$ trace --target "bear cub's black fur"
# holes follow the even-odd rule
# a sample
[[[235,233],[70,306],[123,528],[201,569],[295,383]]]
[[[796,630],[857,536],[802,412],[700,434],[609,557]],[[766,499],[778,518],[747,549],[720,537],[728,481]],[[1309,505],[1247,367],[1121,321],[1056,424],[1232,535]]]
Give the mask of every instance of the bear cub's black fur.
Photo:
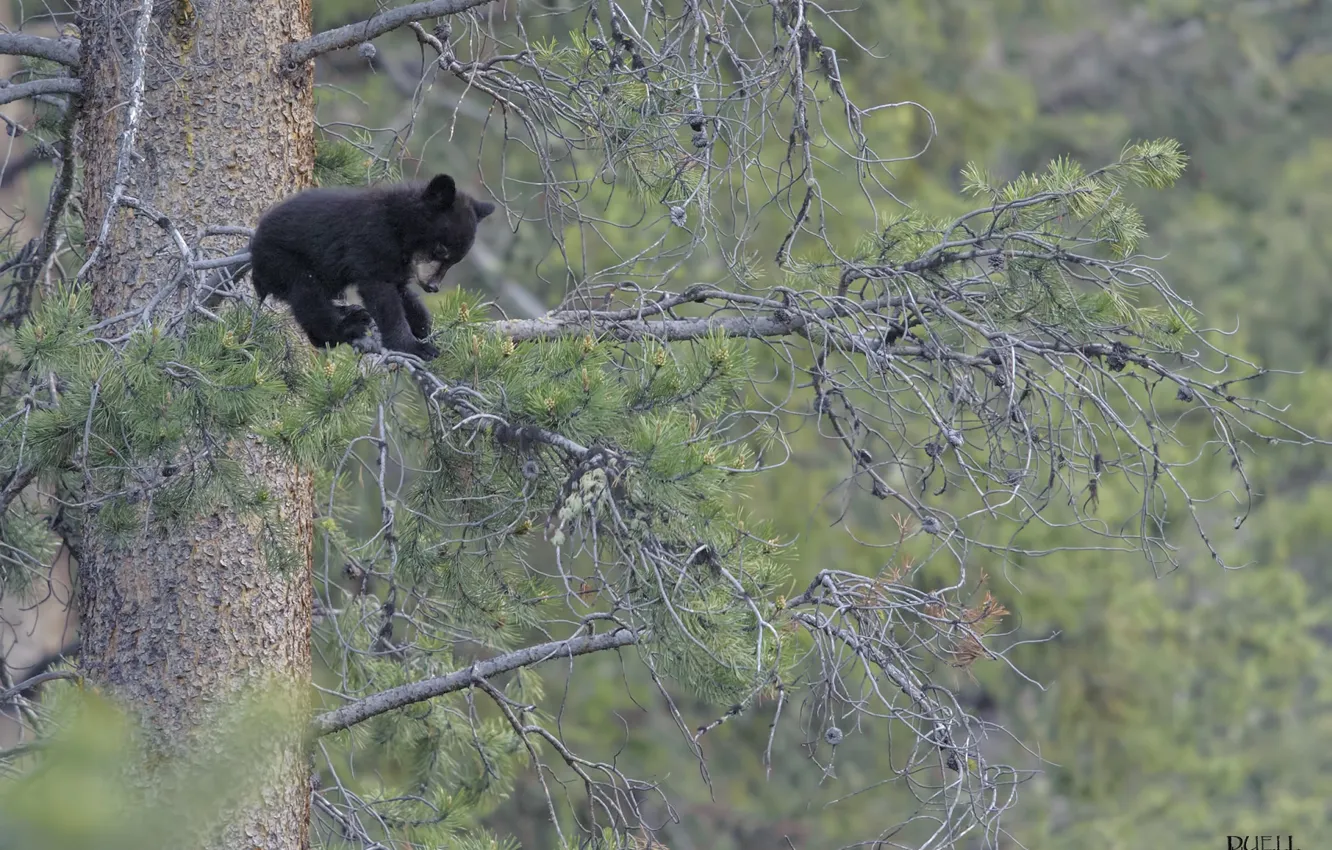
[[[414,262],[424,259],[438,263],[438,268],[422,285],[428,292],[438,291],[440,279],[471,249],[479,222],[494,212],[495,206],[458,190],[451,176],[440,174],[425,184],[416,183],[368,188],[321,188],[303,191],[275,205],[262,215],[250,243],[253,284],[261,302],[269,295],[285,301],[313,344],[324,347],[352,342],[363,336],[373,318],[386,348],[432,360],[439,351],[424,339],[430,333],[430,313],[410,287]],[[351,286],[356,287],[365,308],[334,303]]]

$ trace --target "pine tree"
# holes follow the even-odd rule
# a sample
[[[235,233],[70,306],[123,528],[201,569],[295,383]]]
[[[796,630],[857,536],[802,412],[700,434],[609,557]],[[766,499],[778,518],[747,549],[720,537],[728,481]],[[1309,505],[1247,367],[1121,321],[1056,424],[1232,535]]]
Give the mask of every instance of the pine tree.
[[[1192,312],[1138,251],[1146,232],[1131,199],[1172,184],[1187,161],[1173,140],[1140,141],[1094,172],[1064,159],[1007,181],[968,164],[954,207],[935,214],[902,205],[886,190],[891,164],[864,126],[870,114],[842,84],[838,58],[855,47],[817,8],[796,0],[771,4],[761,37],[733,12],[639,10],[645,22],[598,2],[554,25],[476,0],[428,0],[311,36],[308,5],[276,0],[238,6],[95,0],[62,36],[2,35],[0,49],[33,59],[0,99],[36,98],[60,155],[41,234],[6,260],[0,426],[0,566],[16,593],[63,542],[79,562],[80,682],[124,706],[143,735],[128,793],[153,817],[105,815],[62,846],[140,846],[172,829],[214,829],[216,847],[401,846],[484,848],[506,843],[479,825],[531,770],[549,795],[553,846],[645,847],[658,840],[651,784],[569,744],[543,670],[614,652],[668,694],[683,687],[715,708],[708,720],[669,710],[691,748],[726,720],[761,707],[778,723],[800,723],[816,762],[827,765],[858,724],[886,724],[909,739],[905,776],[928,774],[933,806],[875,826],[914,846],[948,847],[996,830],[1015,771],[986,759],[979,720],[951,699],[935,674],[997,657],[1006,607],[984,590],[986,558],[1000,559],[1024,523],[1062,522],[1168,562],[1166,491],[1187,493],[1186,466],[1168,447],[1176,420],[1207,416],[1239,469],[1242,434],[1308,442],[1237,391],[1252,372],[1214,347]],[[372,40],[402,27],[430,57],[421,82],[452,76],[500,122],[477,161],[510,220],[549,227],[533,282],[554,267],[572,283],[560,307],[535,319],[498,319],[475,292],[459,289],[434,298],[436,360],[348,347],[314,351],[272,303],[259,308],[243,278],[245,233],[265,207],[311,182],[356,183],[398,178],[413,138],[316,138],[312,62],[344,47],[377,62]],[[743,509],[743,493],[785,462],[799,429],[813,427],[840,458],[856,512],[875,518],[889,559],[877,576],[827,565],[807,587],[791,589],[786,563],[798,549]],[[190,801],[188,823],[172,825],[161,789],[202,763],[254,792]],[[228,713],[253,685],[277,690],[258,748]],[[1116,480],[1144,494],[1132,516],[1098,521],[1100,494]],[[50,727],[76,737],[85,712],[52,693]],[[948,562],[952,577],[928,592],[912,579],[922,561]],[[1218,561],[1222,558],[1192,495],[1184,513]],[[42,809],[20,795],[9,816],[37,831]],[[529,205],[516,186],[541,188]]]

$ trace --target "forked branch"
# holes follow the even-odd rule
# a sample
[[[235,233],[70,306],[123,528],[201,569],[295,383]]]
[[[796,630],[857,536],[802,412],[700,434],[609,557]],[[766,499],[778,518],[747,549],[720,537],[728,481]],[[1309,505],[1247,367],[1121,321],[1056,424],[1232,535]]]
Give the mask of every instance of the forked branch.
[[[362,43],[410,23],[425,19],[453,15],[489,3],[494,0],[428,0],[422,2],[387,10],[366,20],[329,30],[288,46],[284,52],[284,67],[290,72],[300,67],[306,62],[322,54]]]

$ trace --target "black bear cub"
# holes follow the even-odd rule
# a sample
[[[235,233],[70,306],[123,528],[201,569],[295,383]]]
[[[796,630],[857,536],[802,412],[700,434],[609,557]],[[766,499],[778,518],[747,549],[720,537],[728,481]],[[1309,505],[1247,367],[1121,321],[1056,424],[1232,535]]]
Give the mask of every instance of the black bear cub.
[[[435,293],[445,272],[464,257],[472,246],[479,221],[493,213],[496,207],[458,190],[451,176],[440,174],[425,184],[416,183],[368,188],[322,188],[303,191],[275,205],[262,215],[250,243],[253,284],[261,302],[270,295],[286,302],[313,345],[325,347],[355,341],[367,331],[372,318],[386,348],[432,360],[439,351],[424,339],[430,333],[430,313],[410,287],[414,262],[424,259],[440,264],[422,286]],[[351,286],[356,287],[365,308],[334,303]]]

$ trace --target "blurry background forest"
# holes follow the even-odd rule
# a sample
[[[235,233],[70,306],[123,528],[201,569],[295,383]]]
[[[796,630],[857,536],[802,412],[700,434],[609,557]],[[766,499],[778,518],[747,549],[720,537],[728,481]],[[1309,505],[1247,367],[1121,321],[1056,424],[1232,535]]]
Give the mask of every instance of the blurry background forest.
[[[901,201],[933,215],[959,214],[974,206],[958,193],[965,162],[979,162],[1002,182],[1065,155],[1091,166],[1114,159],[1127,141],[1168,136],[1181,141],[1191,165],[1176,188],[1139,197],[1159,267],[1212,327],[1235,332],[1226,349],[1278,372],[1261,388],[1297,428],[1332,434],[1332,280],[1332,3],[1302,0],[862,0],[839,17],[844,32],[822,31],[825,44],[854,39],[879,59],[846,49],[840,75],[853,100],[872,103],[913,101],[928,109],[883,110],[865,120],[876,151],[903,159],[889,188]],[[1332,575],[1322,565],[1332,546],[1332,496],[1322,452],[1258,446],[1248,459],[1259,506],[1238,531],[1214,541],[1234,570],[1217,567],[1177,506],[1165,536],[1180,546],[1177,569],[1156,572],[1140,557],[1091,542],[1076,529],[1027,528],[1025,550],[1062,550],[1043,559],[1014,553],[989,572],[989,589],[1009,611],[1013,661],[1032,681],[985,659],[955,672],[952,684],[971,708],[1013,734],[986,742],[995,758],[1038,771],[1022,788],[999,846],[1068,850],[1141,847],[1216,848],[1231,834],[1292,834],[1307,849],[1332,835]],[[883,796],[855,794],[892,775],[895,754],[885,728],[861,729],[824,775],[810,762],[782,758],[767,778],[762,760],[770,716],[759,706],[702,737],[712,791],[667,712],[644,712],[636,702],[662,701],[647,681],[625,681],[615,657],[595,657],[551,688],[552,699],[566,699],[564,730],[572,744],[618,760],[628,773],[661,780],[681,819],[661,834],[673,850],[747,850],[837,846],[872,833]],[[412,123],[405,172],[449,171],[474,188],[489,164],[479,142],[495,115],[454,78],[424,75],[422,51],[410,31],[377,39],[375,55],[343,50],[319,63],[319,118],[327,138],[342,138],[393,159],[393,135]],[[845,504],[846,456],[810,427],[793,436],[794,460],[747,493],[748,509],[797,542],[789,564],[796,589],[825,565],[872,575],[886,566],[880,552],[855,538],[891,539],[887,509]],[[528,222],[516,232],[493,226],[452,280],[490,295],[515,317],[555,306],[565,295],[564,262],[546,262],[553,240]],[[530,848],[551,846],[546,802],[535,777],[523,775],[510,798],[488,817],[488,826]],[[1231,467],[1227,455],[1208,456],[1204,421],[1179,450],[1204,455],[1193,471],[1199,493],[1224,490]],[[16,167],[23,151],[15,144],[2,187],[41,209],[51,177],[46,166]],[[529,39],[566,39],[581,19],[551,0],[549,17],[528,14]],[[316,30],[364,18],[366,0],[318,0]],[[1138,494],[1112,481],[1100,493],[1100,516],[1131,516]],[[853,242],[870,222],[829,219],[830,239]],[[691,724],[715,717],[680,695],[676,706]],[[1229,527],[1230,505],[1199,505],[1219,528]],[[604,234],[632,254],[637,232],[628,228]],[[926,563],[911,578],[924,589],[944,582]],[[824,194],[836,198],[835,177],[824,171]],[[707,279],[708,270],[690,267],[681,280]],[[914,805],[904,785],[896,787],[904,812]]]

